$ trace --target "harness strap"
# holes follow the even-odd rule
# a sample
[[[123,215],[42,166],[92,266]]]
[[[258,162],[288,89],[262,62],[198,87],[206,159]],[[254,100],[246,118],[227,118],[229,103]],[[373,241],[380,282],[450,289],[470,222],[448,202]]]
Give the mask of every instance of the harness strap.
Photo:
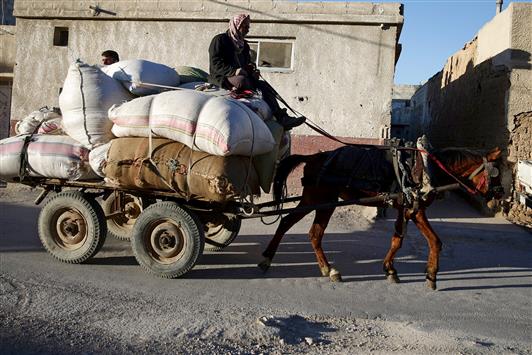
[[[471,180],[482,171],[485,167],[487,163],[487,160],[484,156],[483,158],[483,164],[481,165],[474,171],[469,175],[468,179]]]
[[[332,162],[335,157],[339,154],[339,150],[336,150],[330,155],[321,168],[316,180],[315,184],[318,185],[321,179],[326,172],[327,169]]]

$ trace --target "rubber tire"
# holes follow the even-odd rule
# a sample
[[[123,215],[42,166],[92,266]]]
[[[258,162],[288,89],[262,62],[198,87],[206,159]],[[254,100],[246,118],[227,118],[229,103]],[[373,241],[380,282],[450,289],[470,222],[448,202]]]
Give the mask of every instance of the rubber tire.
[[[164,201],[151,205],[144,210],[138,218],[133,228],[131,240],[132,249],[135,257],[140,266],[150,273],[163,278],[176,278],[182,276],[192,269],[203,252],[204,246],[204,236],[203,227],[200,221],[196,215],[174,202]],[[179,227],[183,241],[183,245],[179,257],[175,262],[167,263],[163,263],[156,259],[151,253],[155,253],[148,240],[151,235],[151,230],[154,224],[165,220],[171,222]]]
[[[123,228],[119,226],[111,219],[106,218],[107,226],[107,236],[115,238],[119,240],[129,241],[131,239],[131,235],[133,223],[129,229]],[[113,204],[114,198],[113,199],[114,194],[112,194],[105,200],[101,200],[101,206],[106,216],[112,213]],[[154,200],[145,199],[128,194],[125,195],[132,196],[140,201],[140,206],[141,211],[156,201]]]
[[[78,191],[65,191],[55,195],[44,204],[39,215],[38,222],[38,231],[40,240],[43,246],[52,256],[61,261],[67,263],[76,264],[83,263],[97,254],[100,250],[105,242],[107,231],[106,223],[103,211],[98,203],[93,199]],[[60,215],[56,214],[62,209],[71,209],[74,208],[84,218],[86,225],[86,234],[83,244],[80,248],[73,250],[69,250],[57,243],[53,236],[57,234],[57,225]]]
[[[206,228],[205,233],[205,250],[212,251],[221,251],[232,243],[237,236],[240,230],[241,226],[241,219],[236,216],[228,217],[227,222],[220,226],[210,228]]]

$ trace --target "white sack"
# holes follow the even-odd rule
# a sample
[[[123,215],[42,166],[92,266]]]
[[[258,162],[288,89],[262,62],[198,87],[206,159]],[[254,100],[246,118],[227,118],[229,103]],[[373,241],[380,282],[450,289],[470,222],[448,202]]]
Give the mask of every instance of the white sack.
[[[153,97],[149,111],[137,99],[111,109],[109,113],[110,118],[117,125],[127,125],[135,115],[134,123],[129,125],[139,128],[144,123],[146,137],[148,132],[147,128],[150,119],[153,133],[158,136],[174,140],[182,143],[193,149],[220,156],[233,155],[242,155],[246,156],[262,154],[272,150],[275,143],[270,131],[260,117],[243,104],[233,99],[205,94],[201,92],[186,90],[180,90],[161,93]],[[144,107],[143,112],[150,112],[145,116],[139,115],[135,116],[137,107]],[[140,129],[135,132],[143,133]]]
[[[155,86],[143,85],[138,83],[145,83],[176,87],[180,84],[179,76],[174,69],[162,64],[152,62],[145,60],[138,59],[136,60],[129,60],[121,61],[101,68],[107,75],[121,82],[126,89],[135,95],[142,96],[159,93],[168,89]]]
[[[78,60],[70,66],[62,91],[59,97],[59,103],[63,117],[63,128],[66,133],[89,149],[101,144],[107,143],[113,136],[111,132],[112,124],[109,120],[107,111],[112,105],[121,103],[129,100],[133,97],[115,80],[106,75],[97,67],[86,64]]]
[[[112,106],[109,111],[109,118],[114,124],[112,128],[112,133],[117,137],[147,137],[149,133],[148,123],[152,102],[156,95],[149,95],[151,96],[139,97],[125,104]],[[156,136],[153,133],[152,136]]]
[[[107,160],[109,150],[111,146],[112,142],[110,142],[99,146],[90,151],[89,156],[89,162],[91,167],[93,171],[101,177],[105,179],[105,175],[104,171]]]
[[[89,150],[68,136],[50,135],[33,135],[27,147],[27,175],[35,177],[41,177],[56,178],[72,180],[81,180],[97,178],[89,164]],[[19,177],[19,173],[21,161],[21,152],[23,148],[26,135],[22,135],[5,139],[0,141],[0,178],[7,180],[12,180]]]
[[[62,134],[61,125],[61,115],[57,112],[47,107],[43,107],[37,111],[32,112],[21,120],[15,125],[15,131],[17,135],[38,133],[57,134]]]

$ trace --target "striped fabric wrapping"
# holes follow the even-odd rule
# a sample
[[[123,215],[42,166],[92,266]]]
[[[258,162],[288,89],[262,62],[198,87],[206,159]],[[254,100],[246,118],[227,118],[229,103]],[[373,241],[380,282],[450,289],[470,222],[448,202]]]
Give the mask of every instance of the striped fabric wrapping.
[[[41,177],[56,178],[72,180],[89,180],[98,178],[89,165],[89,150],[85,148],[79,143],[69,136],[51,135],[43,134],[45,135],[36,134],[31,137],[27,147],[27,168],[26,175],[34,177]],[[11,137],[0,141],[0,178],[9,181],[17,181],[20,171],[22,155],[22,151],[25,139],[28,135],[22,135]]]
[[[275,142],[269,129],[258,115],[241,102],[225,97],[215,96],[191,90],[165,92],[157,95],[134,99],[119,106],[113,106],[109,111],[109,118],[114,122],[113,134],[118,137],[148,137],[150,124],[154,136],[162,137],[182,143],[195,150],[219,156],[235,155],[252,156],[267,153],[274,148]]]

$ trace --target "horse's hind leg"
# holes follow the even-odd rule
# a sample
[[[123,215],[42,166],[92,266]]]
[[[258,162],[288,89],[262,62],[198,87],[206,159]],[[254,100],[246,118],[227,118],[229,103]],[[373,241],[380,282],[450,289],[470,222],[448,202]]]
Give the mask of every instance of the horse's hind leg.
[[[383,270],[386,276],[387,280],[393,283],[399,283],[400,281],[396,270],[393,265],[395,255],[402,245],[404,235],[406,234],[407,219],[406,218],[404,208],[400,207],[397,208],[398,214],[397,218],[395,222],[395,228],[394,233],[391,240],[391,245],[389,250],[387,253],[383,263]]]
[[[317,259],[322,275],[327,276],[334,282],[342,282],[341,274],[334,268],[330,266],[322,248],[322,240],[325,230],[332,215],[335,209],[330,209],[317,210],[315,218],[310,230],[309,231],[309,237]]]
[[[426,278],[427,286],[432,289],[436,289],[437,274],[439,266],[439,255],[441,250],[442,244],[439,238],[430,225],[426,216],[424,210],[419,210],[413,219],[414,223],[424,236],[427,240],[429,245],[429,253],[427,265],[426,270]]]
[[[274,256],[285,233],[294,225],[298,222],[306,215],[312,211],[305,211],[303,212],[294,212],[289,214],[282,218],[276,231],[272,239],[266,249],[262,255],[266,258],[258,265],[265,273],[270,266]],[[297,207],[300,207],[304,204],[300,203]]]

